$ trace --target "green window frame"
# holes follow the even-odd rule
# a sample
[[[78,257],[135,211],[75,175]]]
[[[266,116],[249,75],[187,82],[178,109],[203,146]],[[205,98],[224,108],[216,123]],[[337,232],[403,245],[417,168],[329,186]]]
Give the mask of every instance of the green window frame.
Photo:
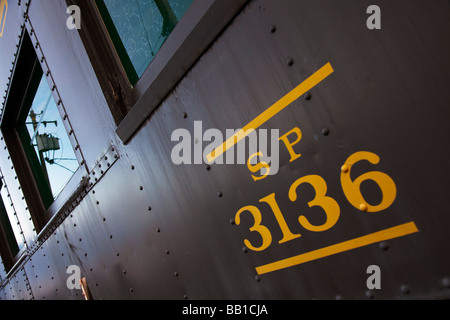
[[[126,50],[111,16],[105,8],[105,0],[66,0],[67,5],[77,5],[83,14],[81,27],[78,31],[97,78],[117,127],[116,134],[126,144],[134,135],[157,107],[170,92],[174,88],[247,2],[247,0],[194,0],[180,18],[179,10],[177,17],[178,21],[172,30],[170,23],[166,23],[166,29],[171,31],[141,76],[136,71],[137,77],[131,69],[132,63],[130,57],[125,54]],[[169,0],[152,0],[156,3],[163,4]]]
[[[138,75],[134,67],[122,41],[113,21],[103,0],[96,0],[95,2],[110,36],[123,67],[128,77],[129,82],[134,86],[139,79]]]
[[[118,2],[124,6],[120,9],[127,8],[118,19],[111,16],[111,10],[114,6],[114,0],[94,0],[97,7],[114,46],[130,83],[133,87],[137,82],[151,63],[165,41],[170,35],[194,0],[156,0],[148,1],[136,0],[125,2],[116,0],[115,6]],[[136,47],[137,51],[145,51],[150,57],[144,60],[138,71],[130,54],[124,43],[124,30],[119,30],[117,23],[120,23],[127,18],[125,12],[131,15],[135,12],[131,12],[134,6],[139,14],[139,22],[134,24],[126,23],[127,31],[132,30],[133,31],[128,37],[135,33],[139,33],[141,28],[144,30],[145,38],[139,39],[141,41],[133,41]],[[155,33],[148,30],[146,23],[150,23],[151,17],[158,23],[157,18],[162,18],[162,22],[160,26],[156,27],[156,33],[159,37],[157,39],[152,37]],[[175,13],[174,5],[181,5],[182,8]],[[151,5],[159,14],[155,15],[151,11]],[[143,4],[148,6],[142,9]],[[105,2],[112,2],[109,5]],[[153,31],[155,26],[151,26]]]

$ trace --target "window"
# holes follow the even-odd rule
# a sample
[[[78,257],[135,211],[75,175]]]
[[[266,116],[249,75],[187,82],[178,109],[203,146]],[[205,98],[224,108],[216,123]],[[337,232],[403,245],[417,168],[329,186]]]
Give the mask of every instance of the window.
[[[71,145],[66,131],[50,89],[46,78],[43,73],[39,64],[35,63],[32,74],[29,79],[28,86],[15,120],[15,124],[12,130],[16,131],[22,148],[24,152],[33,177],[44,205],[47,210],[53,202],[72,176],[78,167],[78,162]]]
[[[6,271],[8,271],[13,267],[16,255],[17,255],[24,244],[24,241],[17,224],[18,223],[12,224],[11,221],[17,221],[14,216],[14,212],[12,210],[8,210],[3,201],[4,189],[2,183],[0,179],[0,187],[2,190],[2,196],[0,199],[0,251],[3,263]]]
[[[44,198],[49,198],[47,206],[56,198],[78,168],[78,162],[56,105],[46,78],[39,69],[35,77],[40,82],[34,94],[32,103],[23,109],[23,115],[19,115],[19,121],[17,129],[19,133],[23,146],[27,153],[28,159],[33,168],[35,179],[39,178],[41,195]],[[33,91],[29,93],[33,96]]]
[[[134,134],[157,107],[189,70],[220,33],[230,22],[247,1],[243,0],[134,0],[125,1],[116,0],[66,0],[67,5],[78,5],[82,13],[81,27],[78,31],[117,126],[116,133],[126,144]]]
[[[183,16],[193,1],[194,0],[135,0],[131,1],[115,0],[96,0],[96,4],[98,8],[124,68],[132,85],[134,85],[142,75],[178,22]]]
[[[72,178],[75,172],[79,172],[79,164],[61,116],[60,110],[53,96],[54,92],[49,85],[46,76],[43,72],[28,33],[24,31],[23,37],[10,88],[1,124],[1,129],[18,179],[37,233],[42,230],[61,204],[55,201]],[[57,205],[49,209],[53,203]]]

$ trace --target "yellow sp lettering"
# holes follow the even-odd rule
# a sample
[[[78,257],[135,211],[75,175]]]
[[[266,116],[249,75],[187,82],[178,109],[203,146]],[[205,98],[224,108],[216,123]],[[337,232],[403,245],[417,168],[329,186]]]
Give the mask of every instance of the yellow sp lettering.
[[[293,146],[298,143],[299,143],[302,137],[302,133],[300,129],[298,127],[294,127],[292,130],[285,134],[278,139],[283,141],[291,157],[290,162],[292,162],[301,157],[301,154],[298,154],[294,152]],[[297,138],[292,142],[288,139],[289,136],[295,134]]]
[[[265,178],[269,175],[270,171],[270,167],[268,163],[264,161],[261,161],[254,165],[251,164],[252,159],[259,156],[263,156],[262,152],[258,152],[250,156],[247,162],[248,169],[253,173],[255,173],[260,170],[264,168],[265,172],[263,176],[257,177],[253,175],[251,175],[254,181],[257,181]]]

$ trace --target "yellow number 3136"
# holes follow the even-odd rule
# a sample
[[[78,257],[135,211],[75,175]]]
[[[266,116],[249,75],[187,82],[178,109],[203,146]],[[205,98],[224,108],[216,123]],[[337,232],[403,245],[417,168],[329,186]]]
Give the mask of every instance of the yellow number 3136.
[[[394,182],[387,174],[377,171],[371,171],[363,174],[352,181],[350,174],[352,166],[359,161],[366,160],[373,164],[378,164],[380,159],[376,154],[363,151],[352,154],[341,168],[341,185],[345,195],[351,205],[364,212],[376,212],[381,211],[389,207],[394,201],[396,197],[396,186]],[[315,197],[312,201],[308,202],[309,207],[321,207],[326,215],[326,222],[321,225],[312,225],[305,216],[300,215],[298,219],[299,224],[307,230],[315,232],[321,232],[331,229],[337,222],[340,215],[340,208],[338,203],[332,198],[326,195],[327,191],[327,185],[324,179],[317,175],[308,175],[296,180],[289,189],[289,198],[293,203],[298,199],[297,190],[300,185],[306,183],[311,185],[314,189],[316,193]],[[270,230],[266,226],[262,225],[262,212],[255,206],[245,206],[236,213],[235,220],[236,225],[241,225],[241,213],[248,212],[253,216],[254,224],[249,230],[260,235],[262,241],[259,247],[254,246],[248,239],[244,240],[245,245],[250,249],[256,251],[263,251],[271,245],[272,241],[272,235]],[[301,237],[300,233],[293,233],[290,229],[279,207],[275,197],[275,192],[259,200],[270,206],[284,237],[279,242],[279,244]],[[363,181],[371,180],[378,185],[383,195],[381,202],[377,205],[370,205],[364,198],[361,193],[360,187]]]

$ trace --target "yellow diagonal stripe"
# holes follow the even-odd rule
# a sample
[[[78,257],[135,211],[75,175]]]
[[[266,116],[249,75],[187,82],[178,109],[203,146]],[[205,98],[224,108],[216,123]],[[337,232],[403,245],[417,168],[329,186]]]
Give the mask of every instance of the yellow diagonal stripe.
[[[311,261],[346,251],[365,246],[378,242],[408,235],[419,231],[414,222],[410,222],[394,227],[390,228],[357,238],[319,249],[265,265],[256,268],[256,271],[259,275],[279,270]]]
[[[328,63],[320,69],[274,104],[237,132],[220,146],[213,150],[207,157],[208,162],[211,162],[226,151],[270,119],[304,94],[310,90],[335,71],[329,63]]]

